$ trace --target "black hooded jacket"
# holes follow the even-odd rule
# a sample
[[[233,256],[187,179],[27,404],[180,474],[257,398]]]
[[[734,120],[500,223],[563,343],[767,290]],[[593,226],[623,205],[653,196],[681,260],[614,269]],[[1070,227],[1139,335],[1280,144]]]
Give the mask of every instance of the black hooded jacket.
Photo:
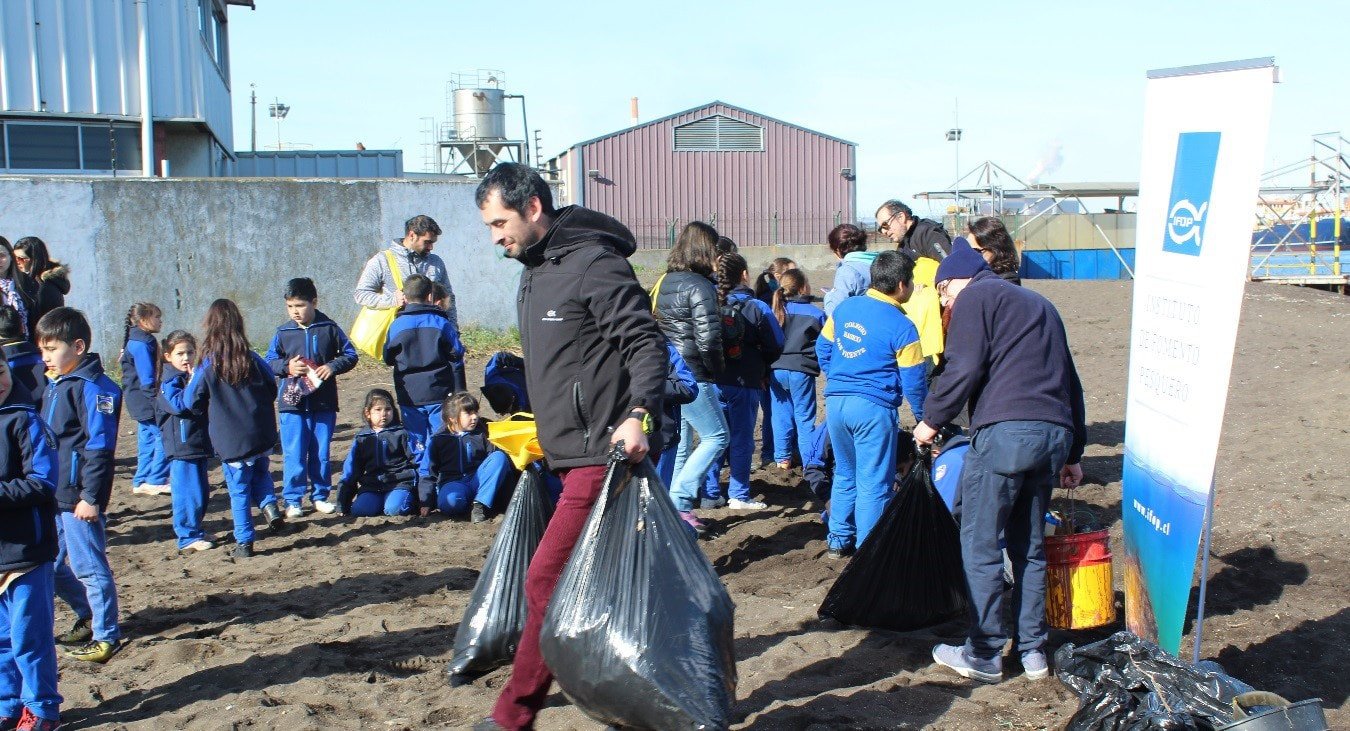
[[[635,239],[624,225],[608,216],[576,205],[558,209],[547,233],[520,256],[525,269],[521,277],[517,304],[528,391],[538,426],[539,441],[553,469],[605,464],[612,430],[625,420],[631,408],[644,407],[659,417],[668,365],[664,340],[650,311],[650,302],[626,260],[636,249]]]
[[[663,276],[655,293],[655,308],[658,324],[677,349],[697,381],[705,383],[714,382],[725,368],[725,363],[722,339],[722,323],[719,310],[716,287],[710,279],[693,271],[673,271]]]

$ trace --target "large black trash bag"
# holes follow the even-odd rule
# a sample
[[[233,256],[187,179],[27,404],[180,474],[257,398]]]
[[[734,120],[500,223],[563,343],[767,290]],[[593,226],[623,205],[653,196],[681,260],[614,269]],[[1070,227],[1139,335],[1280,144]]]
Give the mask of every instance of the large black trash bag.
[[[1055,654],[1056,674],[1061,681],[1079,695],[1080,706],[1065,728],[1069,731],[1139,731],[1157,729],[1194,729],[1206,731],[1220,727],[1233,720],[1232,699],[1250,687],[1220,672],[1190,665],[1163,651],[1156,645],[1123,630],[1106,639],[1077,648],[1072,644],[1063,645]]]
[[[549,604],[541,634],[541,651],[560,688],[575,705],[600,722],[628,729],[724,729],[729,726],[737,679],[733,649],[733,603],[707,558],[692,540],[649,461],[634,466],[612,461],[603,488]]]
[[[512,661],[526,620],[525,579],[529,563],[554,511],[537,464],[525,469],[510,500],[503,520],[469,600],[455,637],[453,657],[448,669],[451,686],[457,686]]]
[[[967,590],[962,566],[959,529],[933,485],[928,459],[917,459],[876,526],[838,577],[817,613],[849,625],[903,631],[929,627],[963,615],[967,606]]]

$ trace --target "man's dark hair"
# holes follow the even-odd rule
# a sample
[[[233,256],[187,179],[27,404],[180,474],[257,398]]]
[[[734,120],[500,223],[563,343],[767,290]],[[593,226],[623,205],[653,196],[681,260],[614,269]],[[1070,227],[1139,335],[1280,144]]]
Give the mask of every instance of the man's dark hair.
[[[424,235],[427,234],[436,234],[438,237],[442,232],[440,227],[430,216],[424,215],[418,215],[408,219],[405,223],[405,235],[410,234]]]
[[[879,254],[873,261],[870,269],[871,287],[887,295],[894,294],[902,285],[912,286],[915,261],[908,253],[900,251],[886,251]]]
[[[58,307],[43,315],[36,325],[37,340],[39,344],[45,341],[54,340],[70,345],[77,340],[83,340],[87,349],[92,347],[92,336],[90,324],[84,314],[79,310],[69,307]]]
[[[284,291],[284,299],[288,300],[295,299],[300,299],[312,303],[318,300],[317,288],[312,279],[304,277],[290,279],[286,284]]]
[[[893,216],[898,213],[902,213],[908,218],[914,218],[912,209],[907,205],[900,201],[895,199],[891,199],[883,203],[880,207],[886,210],[889,216]]]
[[[432,280],[422,275],[412,275],[405,280],[403,291],[406,299],[410,302],[425,304],[429,303],[434,289],[434,284]]]
[[[544,215],[552,215],[555,211],[551,192],[547,184],[537,172],[525,165],[518,163],[501,163],[489,171],[484,177],[477,189],[475,199],[477,206],[482,209],[493,189],[499,191],[505,207],[524,216],[531,197],[538,197]]]
[[[0,342],[10,342],[24,339],[22,316],[15,308],[8,306],[0,306]]]

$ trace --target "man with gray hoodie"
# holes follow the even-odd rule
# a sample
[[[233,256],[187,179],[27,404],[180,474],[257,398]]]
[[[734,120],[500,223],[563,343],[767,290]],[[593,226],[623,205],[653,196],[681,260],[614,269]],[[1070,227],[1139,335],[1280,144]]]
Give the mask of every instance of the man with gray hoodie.
[[[404,239],[391,239],[387,248],[374,255],[365,265],[355,288],[355,301],[361,306],[376,309],[399,308],[407,303],[403,293],[396,288],[386,252],[392,254],[403,281],[417,273],[444,286],[449,293],[449,306],[448,315],[451,325],[458,331],[457,310],[446,267],[442,259],[432,251],[442,231],[437,223],[428,215],[418,215],[406,221]]]

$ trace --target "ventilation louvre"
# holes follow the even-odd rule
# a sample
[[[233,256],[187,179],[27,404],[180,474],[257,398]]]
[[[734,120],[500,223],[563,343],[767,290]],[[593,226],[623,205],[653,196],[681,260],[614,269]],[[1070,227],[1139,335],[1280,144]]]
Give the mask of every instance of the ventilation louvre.
[[[723,115],[715,115],[674,127],[674,151],[763,151],[763,128],[752,124]]]

